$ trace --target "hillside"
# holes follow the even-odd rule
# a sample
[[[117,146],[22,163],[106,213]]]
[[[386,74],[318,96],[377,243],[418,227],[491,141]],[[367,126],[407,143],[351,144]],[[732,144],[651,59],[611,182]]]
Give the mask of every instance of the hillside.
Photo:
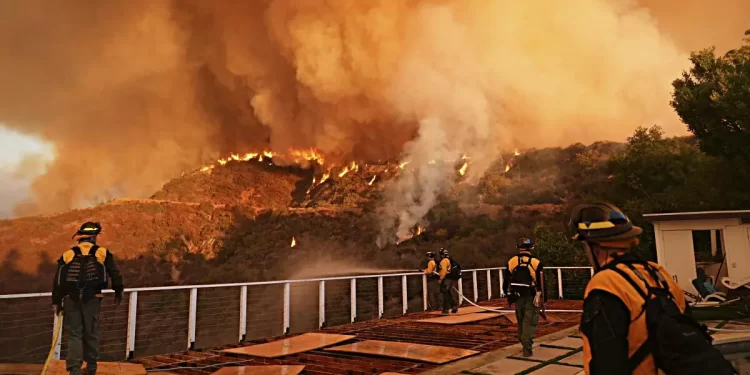
[[[576,145],[565,148],[526,150],[517,156],[509,155],[494,166],[478,185],[458,184],[428,215],[430,226],[419,236],[396,246],[378,249],[374,242],[379,228],[375,209],[382,200],[383,187],[401,171],[395,163],[349,165],[331,168],[330,172],[318,166],[311,169],[277,166],[267,160],[235,161],[186,174],[169,182],[149,199],[121,199],[87,209],[69,211],[48,217],[32,217],[0,221],[0,293],[46,291],[54,268],[53,262],[71,242],[70,236],[83,221],[99,220],[105,228],[99,241],[116,253],[129,286],[240,281],[284,278],[306,273],[326,274],[331,271],[330,262],[339,262],[349,269],[381,267],[413,269],[421,262],[424,251],[447,245],[463,262],[464,267],[500,265],[513,250],[516,237],[529,234],[538,222],[561,228],[566,202],[580,197],[585,186],[608,183],[602,171],[594,173],[622,145],[599,142],[590,146]],[[296,243],[294,249],[290,245],[293,237]]]

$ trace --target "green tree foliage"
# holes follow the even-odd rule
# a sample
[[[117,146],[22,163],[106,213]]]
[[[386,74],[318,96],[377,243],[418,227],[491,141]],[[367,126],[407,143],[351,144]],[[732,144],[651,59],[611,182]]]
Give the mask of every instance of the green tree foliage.
[[[536,241],[535,246],[536,252],[536,256],[543,260],[546,266],[584,266],[588,265],[586,257],[582,249],[575,243],[570,238],[565,232],[555,230],[545,223],[538,223],[533,230]]]
[[[745,182],[750,181],[750,125],[750,29],[745,32],[744,44],[739,48],[728,52],[723,56],[716,57],[714,47],[692,53],[690,59],[693,65],[689,72],[684,72],[682,77],[673,82],[674,92],[671,104],[690,130],[699,140],[701,149],[710,155],[718,156],[732,163],[733,176],[743,178]]]

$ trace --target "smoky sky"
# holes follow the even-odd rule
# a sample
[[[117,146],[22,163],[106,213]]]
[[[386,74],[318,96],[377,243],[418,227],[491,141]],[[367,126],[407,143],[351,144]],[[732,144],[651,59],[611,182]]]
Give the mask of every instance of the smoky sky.
[[[31,186],[30,199],[16,208],[17,215],[43,214],[87,205],[120,196],[149,196],[171,178],[225,154],[263,149],[318,148],[332,161],[393,158],[414,159],[415,176],[402,178],[391,195],[411,195],[409,199],[390,199],[389,214],[411,223],[423,214],[425,202],[444,189],[450,170],[425,169],[432,158],[455,158],[464,153],[472,155],[471,179],[480,176],[502,149],[624,139],[636,126],[660,124],[671,134],[683,134],[685,129],[669,106],[670,82],[688,67],[688,51],[714,44],[726,49],[738,44],[748,23],[750,3],[745,0],[706,1],[554,0],[501,1],[489,0],[256,0],[252,1],[84,0],[0,1],[0,121],[11,129],[40,138],[55,146],[56,159]]]

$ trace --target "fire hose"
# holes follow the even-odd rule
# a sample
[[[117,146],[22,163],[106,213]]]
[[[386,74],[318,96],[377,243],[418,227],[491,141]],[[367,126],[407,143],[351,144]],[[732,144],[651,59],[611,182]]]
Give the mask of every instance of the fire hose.
[[[58,342],[63,322],[63,313],[64,312],[60,311],[56,313],[58,317],[56,327],[54,327],[54,332],[52,344],[50,350],[46,359],[42,370],[41,375],[45,375],[55,351],[57,342]]]
[[[482,310],[487,311],[501,313],[513,313],[516,311],[514,310],[492,309],[481,306],[473,302],[464,296],[458,289],[454,287],[454,290],[459,294],[460,298],[472,305]],[[545,312],[562,313],[582,313],[584,310],[577,310],[555,309],[546,309]]]

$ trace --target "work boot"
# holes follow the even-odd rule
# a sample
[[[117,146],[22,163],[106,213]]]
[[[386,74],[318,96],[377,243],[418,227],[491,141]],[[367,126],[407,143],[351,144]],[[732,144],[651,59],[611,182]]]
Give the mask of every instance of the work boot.
[[[533,353],[531,349],[523,349],[523,357],[529,357],[533,356]]]
[[[451,312],[451,313],[455,313],[454,314],[458,312],[458,308],[456,307],[452,309]]]
[[[449,315],[449,311],[447,310],[443,310],[442,312],[441,310],[441,315]]]

